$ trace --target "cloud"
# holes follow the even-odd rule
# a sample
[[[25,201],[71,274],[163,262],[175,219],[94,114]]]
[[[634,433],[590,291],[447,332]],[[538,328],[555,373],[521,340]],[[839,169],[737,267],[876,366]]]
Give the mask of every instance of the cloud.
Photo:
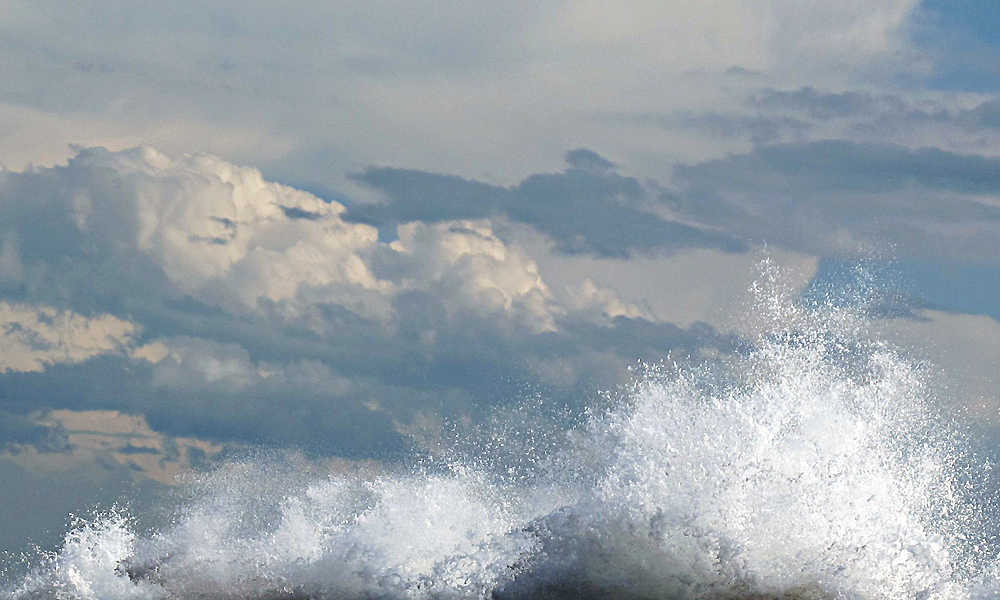
[[[234,442],[298,446],[317,453],[331,453],[347,456],[392,456],[407,446],[392,418],[408,418],[427,401],[410,407],[404,398],[414,393],[363,378],[349,379],[321,361],[304,359],[281,363],[256,360],[240,345],[199,338],[176,337],[160,339],[136,352],[133,367],[141,373],[129,383],[134,398],[129,405],[147,415],[155,428],[175,434]],[[400,402],[384,412],[378,405],[394,393]]]
[[[115,1],[96,6],[89,3],[14,0],[4,21],[5,46],[0,51],[0,74],[5,82],[0,101],[0,162],[17,169],[31,161],[52,164],[66,158],[66,143],[123,147],[149,142],[169,151],[209,152],[263,166],[272,179],[316,184],[345,194],[344,169],[356,164],[392,164],[479,177],[486,170],[502,181],[515,181],[533,169],[555,167],[552,155],[568,146],[620,148],[623,157],[664,149],[676,157],[702,153],[677,136],[635,136],[630,128],[593,126],[594,114],[726,108],[728,90],[751,83],[731,76],[741,71],[761,73],[769,86],[857,81],[886,62],[897,68],[912,54],[905,32],[919,0],[881,0],[838,4],[798,0],[688,1],[560,2],[544,7],[522,0],[514,11],[485,3],[458,7],[435,0],[393,4],[390,10],[353,0],[322,8],[297,1],[248,11],[230,0],[207,4],[183,0],[164,7]]]
[[[486,221],[452,222],[430,225],[420,222],[413,222],[397,226],[398,238],[388,246],[395,252],[395,263],[404,267],[404,275],[397,285],[404,290],[433,290],[448,310],[470,310],[483,313],[483,317],[515,315],[534,332],[556,331],[555,314],[562,311],[555,304],[553,296],[541,278],[534,261],[515,248],[510,248],[499,239]]]
[[[57,424],[53,425],[38,422],[37,415],[23,415],[0,412],[0,453],[5,452],[19,453],[23,447],[30,446],[40,453],[63,452],[70,450],[69,440],[63,427]]]
[[[711,112],[701,113],[685,110],[665,114],[649,113],[615,116],[611,120],[622,123],[643,126],[650,125],[668,130],[690,130],[721,138],[745,138],[756,144],[761,144],[796,140],[805,137],[812,125],[807,121],[786,116],[751,115],[736,113]]]
[[[588,253],[598,256],[627,258],[636,253],[655,253],[693,247],[717,248],[733,252],[746,250],[739,241],[718,232],[663,218],[649,209],[650,194],[638,180],[614,173],[614,164],[588,149],[577,149],[566,154],[570,167],[561,173],[533,174],[512,188],[505,188],[452,176],[394,168],[370,168],[352,175],[355,180],[381,193],[388,201],[353,206],[346,216],[351,221],[381,225],[417,220],[430,221],[458,218],[506,218],[529,225],[551,237],[560,251],[568,253]]]
[[[798,140],[776,137],[772,139],[754,138],[759,142],[822,140],[840,139],[861,142],[904,145],[912,149],[932,147],[963,153],[979,153],[1000,140],[1000,104],[995,99],[974,95],[965,97],[951,93],[924,92],[919,94],[887,93],[865,89],[859,90],[823,91],[807,85],[794,90],[780,90],[768,88],[749,94],[744,110],[753,111],[753,116],[742,115],[743,119],[783,123],[791,122],[800,124],[796,131],[804,137]],[[712,113],[694,117],[704,120],[712,118]],[[739,112],[730,119],[739,119]]]
[[[0,374],[10,371],[33,372],[43,372],[49,365],[79,363],[103,354],[121,353],[130,346],[139,332],[135,324],[105,314],[90,318],[68,311],[62,311],[52,308],[0,302]]]
[[[834,298],[839,293],[842,299],[859,298],[851,291],[865,289],[882,295],[881,312],[899,312],[905,315],[917,309],[955,314],[982,315],[1000,321],[1000,299],[990,291],[1000,287],[1000,265],[983,261],[960,262],[931,258],[920,260],[895,259],[881,264],[873,261],[847,262],[827,259],[821,261],[815,277],[808,287],[807,296],[814,294]],[[870,303],[877,298],[863,298]]]
[[[188,156],[175,160],[146,146],[115,154],[100,149],[84,150],[66,166],[8,175],[0,197],[0,209],[13,229],[8,238],[25,240],[8,253],[24,281],[18,288],[36,298],[59,299],[56,293],[78,295],[69,302],[94,303],[148,298],[154,302],[187,297],[236,315],[269,308],[294,319],[299,309],[323,303],[341,306],[366,319],[392,320],[391,298],[396,294],[449,283],[469,307],[480,307],[483,294],[490,290],[501,295],[501,309],[514,310],[514,299],[536,288],[543,297],[546,293],[530,260],[496,238],[487,222],[449,221],[429,228],[416,223],[401,226],[395,243],[380,244],[375,227],[343,221],[344,206],[286,186],[265,181],[258,170],[238,167],[208,156]],[[28,198],[45,194],[48,204],[30,203]],[[371,271],[376,264],[387,274],[381,278]]]
[[[958,155],[935,148],[909,149],[897,146],[862,144],[845,141],[825,141],[760,147],[751,153],[691,166],[678,165],[676,178],[691,186],[708,185],[708,176],[717,176],[719,188],[734,190],[745,184],[750,191],[760,189],[763,182],[770,180],[776,192],[801,192],[808,189],[820,191],[835,190],[856,190],[860,192],[881,192],[896,191],[912,185],[927,189],[968,194],[992,194],[1000,189],[1000,185],[991,175],[1000,163],[1000,159],[974,155]]]
[[[805,113],[811,118],[824,121],[840,118],[882,116],[893,114],[897,115],[904,114],[912,110],[908,102],[896,95],[886,94],[873,94],[868,92],[852,90],[837,93],[821,92],[810,86],[806,86],[790,91],[785,90],[765,89],[758,95],[751,95],[748,102],[751,107],[768,110],[785,110]]]
[[[826,122],[840,120],[853,121],[856,126],[854,131],[859,132],[862,125],[875,126],[880,131],[913,127],[949,126],[955,129],[969,133],[991,132],[1000,129],[1000,101],[993,99],[983,100],[967,106],[946,101],[946,96],[933,100],[914,101],[895,94],[874,94],[866,91],[850,90],[839,92],[821,92],[812,87],[807,86],[791,91],[765,89],[759,94],[752,95],[747,99],[750,107],[767,111],[783,111],[803,114],[813,119]]]
[[[675,168],[673,182],[677,190],[664,193],[663,200],[671,209],[748,240],[764,241],[815,255],[869,252],[892,253],[902,258],[934,256],[959,260],[997,261],[1000,257],[992,241],[999,233],[1000,209],[988,199],[1000,193],[995,174],[1000,166],[1000,159],[980,155],[958,154],[934,148],[911,149],[887,144],[868,144],[845,141],[824,141],[761,146],[750,152]]]
[[[205,468],[226,454],[228,449],[200,440],[167,436],[152,430],[141,416],[105,411],[44,410],[23,414],[13,414],[0,410],[0,480],[4,481],[4,494],[0,495],[0,517],[6,525],[0,529],[0,554],[26,551],[33,557],[38,549],[53,550],[59,546],[70,515],[86,516],[91,511],[126,505],[136,511],[136,519],[150,527],[166,515],[153,508],[167,499],[166,485],[176,484],[178,475],[193,468]]]
[[[655,317],[650,309],[637,306],[631,303],[622,300],[614,290],[598,287],[591,279],[587,278],[576,288],[570,291],[569,296],[572,307],[577,312],[592,312],[597,319],[621,317],[634,318],[641,318],[654,321]]]
[[[565,158],[570,167],[586,171],[602,172],[615,169],[618,165],[606,159],[595,152],[584,148],[579,148],[566,153]]]
[[[716,243],[712,233],[661,219],[641,207],[653,197],[636,180],[616,174],[612,163],[587,150],[573,151],[566,173],[530,177],[514,190],[415,172],[397,172],[404,180],[446,185],[442,197],[457,204],[404,205],[379,228],[349,218],[344,206],[265,179],[260,172],[205,155],[170,156],[146,146],[118,152],[83,148],[65,165],[0,174],[0,207],[6,274],[0,294],[20,328],[6,334],[26,349],[5,357],[22,361],[0,377],[0,409],[22,416],[38,409],[113,410],[145,415],[156,431],[223,442],[289,445],[353,457],[394,455],[436,434],[425,429],[519,400],[526,386],[543,385],[557,402],[582,404],[589,390],[622,382],[636,357],[658,360],[678,352],[695,355],[703,344],[733,348],[733,341],[701,326],[688,330],[656,322],[651,313],[591,282],[551,289],[528,251],[500,233],[511,221],[480,205],[457,211],[461,189],[481,189],[504,200],[497,205],[545,226],[567,244],[574,226],[585,232],[579,247],[623,256],[630,247],[667,248]],[[633,233],[596,225],[620,219],[637,224]],[[571,222],[559,226],[560,210]]]

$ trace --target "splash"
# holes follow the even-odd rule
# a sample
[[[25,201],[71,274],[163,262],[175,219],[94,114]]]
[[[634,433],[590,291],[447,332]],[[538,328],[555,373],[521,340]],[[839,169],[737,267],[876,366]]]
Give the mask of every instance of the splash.
[[[648,366],[636,384],[607,409],[590,415],[584,423],[561,433],[531,429],[528,434],[560,437],[517,446],[542,450],[516,453],[517,469],[498,464],[495,455],[469,453],[390,474],[313,477],[278,461],[235,462],[192,482],[192,494],[169,527],[147,536],[135,533],[120,513],[82,524],[67,535],[64,547],[7,592],[17,600],[358,599],[592,598],[653,599],[795,598],[972,599],[993,594],[993,551],[971,542],[983,519],[958,481],[964,451],[934,414],[925,371],[885,343],[871,339],[857,311],[800,306],[770,297],[756,309],[766,325],[747,353],[690,366]]]

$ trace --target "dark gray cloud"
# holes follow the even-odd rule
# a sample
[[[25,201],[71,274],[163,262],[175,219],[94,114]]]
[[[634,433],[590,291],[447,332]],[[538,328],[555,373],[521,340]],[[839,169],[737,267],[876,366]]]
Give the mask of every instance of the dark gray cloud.
[[[727,139],[747,139],[756,144],[761,144],[799,140],[806,136],[813,125],[807,120],[784,115],[714,112],[698,113],[690,111],[676,111],[665,114],[645,113],[630,115],[617,115],[608,119],[613,123],[630,125],[651,126],[668,130],[683,130],[699,132],[713,137]]]
[[[600,172],[611,170],[619,166],[608,160],[591,150],[583,148],[579,148],[566,153],[565,158],[570,167],[587,171],[587,170]]]
[[[889,94],[873,94],[861,91],[848,91],[836,93],[822,92],[807,86],[794,91],[765,89],[758,95],[753,95],[748,98],[748,105],[757,109],[801,112],[814,119],[821,120],[852,118],[863,116],[876,116],[886,114],[906,114],[912,110],[908,102],[897,96]]]
[[[84,314],[116,307],[111,312],[120,312],[121,303],[179,299],[183,296],[173,289],[162,270],[148,255],[133,251],[140,224],[124,205],[130,200],[125,183],[120,175],[90,162],[91,155],[83,151],[74,164],[20,173],[5,172],[0,175],[0,234],[15,243],[19,267],[17,280],[8,279],[5,286],[7,298],[24,298],[56,307],[69,306]],[[78,225],[77,216],[86,214],[86,230]],[[142,173],[133,173],[132,178],[144,177]]]
[[[949,126],[968,133],[980,131],[994,131],[1000,129],[1000,101],[994,99],[986,100],[971,107],[949,106],[941,102],[917,102],[900,95],[851,90],[840,92],[823,92],[811,87],[803,87],[795,91],[768,89],[748,97],[747,103],[750,108],[766,114],[771,120],[779,119],[774,114],[794,114],[820,122],[843,121],[856,123],[858,128],[851,131],[864,137],[865,131],[899,131],[932,125]],[[798,121],[808,128],[808,122]]]
[[[675,179],[691,187],[713,187],[734,191],[744,187],[753,193],[767,187],[778,193],[835,190],[855,190],[861,192],[892,192],[914,185],[923,188],[967,194],[994,194],[1000,191],[1000,181],[996,177],[1000,159],[975,155],[962,155],[934,148],[910,149],[893,145],[877,145],[838,140],[758,147],[749,153],[692,165],[680,165],[675,168]]]
[[[32,444],[55,452],[58,432],[31,426],[23,415],[42,407],[80,410],[116,410],[145,415],[154,429],[174,436],[193,436],[217,441],[300,447],[316,453],[356,457],[394,458],[414,443],[407,435],[424,416],[455,420],[464,414],[481,419],[494,408],[519,402],[527,393],[543,393],[550,402],[580,410],[598,389],[610,389],[628,379],[627,367],[639,359],[654,362],[695,358],[705,346],[733,353],[741,348],[740,338],[719,335],[708,326],[698,325],[688,329],[618,316],[609,327],[586,322],[565,323],[561,331],[535,335],[502,335],[474,315],[434,328],[441,311],[432,298],[409,299],[403,313],[415,322],[395,336],[378,336],[377,326],[346,331],[344,339],[305,340],[289,333],[282,341],[286,349],[293,345],[300,356],[287,362],[270,362],[262,357],[276,354],[275,350],[246,339],[247,347],[203,338],[173,338],[166,340],[174,355],[154,364],[117,357],[99,357],[77,365],[54,365],[42,373],[9,373],[0,377],[1,405],[13,415],[2,432],[9,443]],[[377,340],[360,349],[349,343],[367,333]],[[429,347],[423,332],[437,331],[433,347]]]
[[[951,113],[939,113],[929,116],[933,118],[950,118],[959,125],[969,130],[1000,129],[1000,100],[988,100],[972,108],[955,111]]]
[[[31,446],[40,453],[55,452],[64,452],[70,450],[67,436],[60,426],[56,425],[50,426],[39,424],[37,419],[25,414],[12,413],[0,411],[0,451],[18,453],[23,446]]]
[[[808,86],[792,90],[766,88],[745,97],[745,110],[729,111],[710,110],[703,112],[689,110],[620,114],[605,117],[604,121],[619,125],[653,127],[674,131],[690,131],[720,139],[746,140],[756,145],[803,142],[812,139],[843,139],[886,143],[895,139],[909,145],[914,136],[926,138],[929,144],[947,143],[949,148],[980,148],[984,142],[976,136],[982,134],[995,135],[1000,129],[1000,101],[990,99],[971,106],[950,102],[943,98],[916,99],[902,94],[880,93],[864,90],[824,91]],[[940,139],[942,130],[953,134],[945,141]]]
[[[934,133],[931,143],[936,143],[942,129],[961,134],[948,143],[973,147],[978,143],[975,134],[985,132],[996,132],[1000,127],[1000,100],[987,100],[970,107],[949,103],[943,99],[916,99],[901,94],[872,92],[867,90],[824,91],[808,86],[792,90],[766,88],[745,97],[745,109],[727,112],[716,110],[705,111],[679,110],[662,113],[617,114],[604,119],[612,123],[633,126],[649,126],[669,130],[698,132],[715,138],[746,140],[758,145],[781,143],[797,143],[820,138],[842,138],[852,140],[879,141],[898,139],[908,143],[909,136],[926,132]]]
[[[767,242],[818,255],[875,250],[909,256],[934,256],[991,261],[1000,260],[1000,251],[993,241],[1000,232],[1000,206],[984,198],[1000,195],[1000,158],[958,154],[934,148],[913,149],[887,144],[863,144],[845,140],[760,146],[748,153],[674,168],[675,190],[664,194],[663,199],[671,208],[749,240]]]
[[[694,247],[715,248],[733,252],[746,250],[741,242],[719,232],[665,219],[649,210],[649,194],[638,180],[613,172],[614,164],[588,149],[577,149],[566,154],[570,167],[561,173],[531,175],[513,188],[500,187],[458,177],[397,168],[372,167],[352,175],[353,179],[384,194],[388,202],[352,206],[346,218],[350,221],[380,225],[412,221],[435,221],[457,219],[504,217],[527,224],[552,237],[559,251],[570,253],[589,253],[597,256],[626,258],[635,253],[654,253]]]

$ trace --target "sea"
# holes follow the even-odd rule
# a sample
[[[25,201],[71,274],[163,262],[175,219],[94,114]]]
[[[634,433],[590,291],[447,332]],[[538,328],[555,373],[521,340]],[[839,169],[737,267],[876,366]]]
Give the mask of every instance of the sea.
[[[637,367],[631,385],[604,392],[568,426],[539,425],[531,404],[478,430],[479,439],[451,439],[444,448],[399,465],[336,474],[307,472],[280,456],[244,458],[189,478],[186,495],[161,528],[141,531],[126,508],[104,513],[72,527],[59,551],[40,557],[27,575],[7,583],[0,593],[15,600],[459,600],[863,599],[910,600],[1000,598],[997,485],[993,461],[968,424],[943,409],[933,369],[874,333],[873,318],[859,309],[766,300],[753,307],[758,324],[744,351]]]

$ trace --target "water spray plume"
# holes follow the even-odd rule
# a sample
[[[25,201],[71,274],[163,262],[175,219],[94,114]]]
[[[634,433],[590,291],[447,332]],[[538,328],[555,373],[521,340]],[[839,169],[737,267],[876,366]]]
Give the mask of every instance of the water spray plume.
[[[926,371],[888,344],[870,337],[863,310],[799,302],[767,263],[750,316],[758,335],[745,353],[676,368],[650,366],[632,390],[579,425],[558,433],[560,442],[519,445],[545,450],[517,458],[520,472],[529,462],[531,477],[503,477],[504,465],[486,464],[500,456],[451,453],[448,466],[367,477],[357,474],[308,479],[260,461],[230,463],[205,477],[170,527],[148,536],[132,533],[125,518],[114,514],[81,525],[68,534],[63,548],[9,591],[17,600],[354,599],[765,599],[821,598],[970,600],[995,594],[993,550],[970,541],[982,518],[957,482],[963,444],[935,415]]]

